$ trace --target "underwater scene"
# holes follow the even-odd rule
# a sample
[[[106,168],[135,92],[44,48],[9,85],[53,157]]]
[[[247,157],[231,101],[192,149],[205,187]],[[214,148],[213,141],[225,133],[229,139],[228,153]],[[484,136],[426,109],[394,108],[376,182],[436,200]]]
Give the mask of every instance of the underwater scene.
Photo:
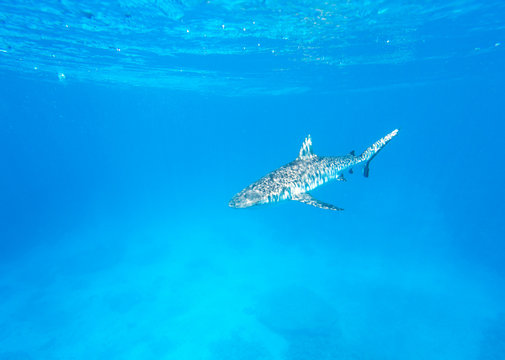
[[[499,0],[376,0],[109,0],[2,0],[0,12],[0,360],[140,359],[165,360],[505,360],[505,2]]]

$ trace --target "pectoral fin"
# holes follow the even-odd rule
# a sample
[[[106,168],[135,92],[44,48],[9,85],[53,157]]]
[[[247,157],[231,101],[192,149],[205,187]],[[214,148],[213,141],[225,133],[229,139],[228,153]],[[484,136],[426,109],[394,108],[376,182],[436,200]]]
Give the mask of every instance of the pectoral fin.
[[[292,197],[292,200],[298,201],[303,203],[317,207],[323,209],[334,210],[339,211],[343,210],[343,209],[327,203],[322,202],[314,198],[308,193],[303,193]]]

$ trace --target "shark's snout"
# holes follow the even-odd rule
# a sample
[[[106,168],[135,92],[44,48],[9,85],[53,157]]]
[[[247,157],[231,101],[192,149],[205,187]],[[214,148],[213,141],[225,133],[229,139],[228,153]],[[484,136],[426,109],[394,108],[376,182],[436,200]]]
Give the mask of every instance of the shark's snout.
[[[228,204],[229,207],[235,208],[239,207],[237,205],[236,199],[235,201],[235,197],[231,199]]]
[[[244,208],[254,205],[252,204],[246,200],[237,196],[235,196],[229,201],[228,206],[234,208]]]
[[[248,190],[246,189],[235,195],[229,202],[228,205],[233,208],[246,208],[251,206],[256,205],[261,202],[262,198],[260,192],[253,190]]]

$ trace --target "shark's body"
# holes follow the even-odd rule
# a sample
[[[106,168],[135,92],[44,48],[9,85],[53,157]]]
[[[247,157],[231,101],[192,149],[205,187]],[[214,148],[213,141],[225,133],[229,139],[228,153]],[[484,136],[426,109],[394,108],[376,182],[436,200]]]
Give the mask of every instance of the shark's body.
[[[345,180],[343,173],[348,170],[352,173],[352,168],[359,164],[364,164],[364,175],[368,178],[369,163],[378,152],[397,134],[398,130],[394,130],[368,148],[361,155],[356,156],[353,150],[349,155],[328,157],[315,155],[312,151],[312,143],[310,135],[306,138],[300,150],[298,157],[293,161],[268,174],[236,194],[229,203],[229,207],[244,208],[256,205],[277,202],[283,200],[295,200],[324,209],[335,210],[342,210],[342,209],[315,199],[310,195],[309,191],[331,180]]]

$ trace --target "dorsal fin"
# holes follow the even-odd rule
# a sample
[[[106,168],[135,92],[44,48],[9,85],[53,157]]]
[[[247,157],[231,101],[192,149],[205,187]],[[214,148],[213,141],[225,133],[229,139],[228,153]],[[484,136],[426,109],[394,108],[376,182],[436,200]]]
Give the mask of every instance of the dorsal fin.
[[[352,150],[352,152],[351,150],[349,154],[355,156],[355,150]]]
[[[315,156],[312,151],[312,143],[310,135],[308,135],[304,141],[301,148],[300,149],[298,158],[301,159],[309,159]]]

